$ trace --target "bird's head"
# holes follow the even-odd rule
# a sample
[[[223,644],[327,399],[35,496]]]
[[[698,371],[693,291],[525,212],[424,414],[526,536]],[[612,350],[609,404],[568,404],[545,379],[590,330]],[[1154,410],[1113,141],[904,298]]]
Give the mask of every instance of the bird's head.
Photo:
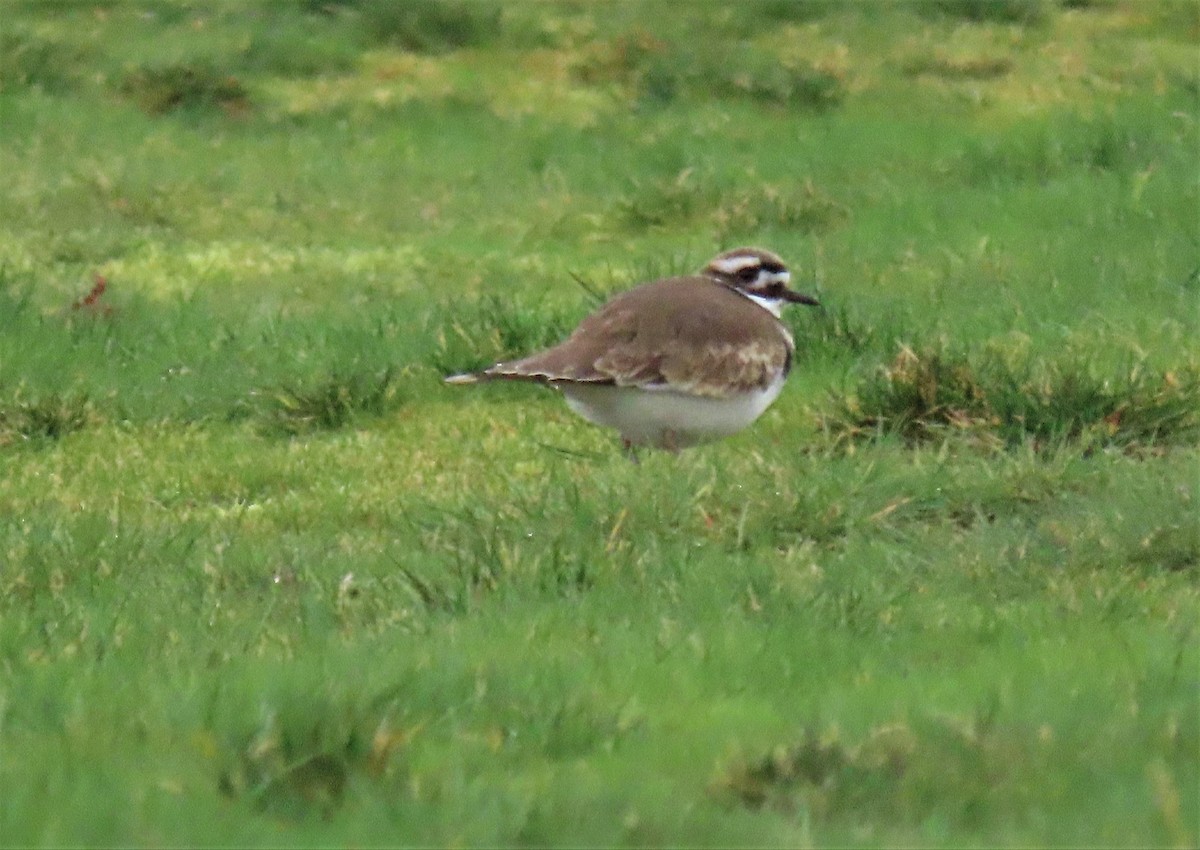
[[[817,298],[789,289],[790,273],[781,258],[772,252],[760,248],[744,247],[723,252],[712,259],[702,271],[702,275],[731,288],[750,298],[778,317],[784,304],[795,303],[817,306]]]

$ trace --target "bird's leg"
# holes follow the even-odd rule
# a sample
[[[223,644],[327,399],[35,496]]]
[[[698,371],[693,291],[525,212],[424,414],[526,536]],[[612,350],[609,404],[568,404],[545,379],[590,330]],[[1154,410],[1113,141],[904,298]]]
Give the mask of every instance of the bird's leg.
[[[622,445],[624,453],[629,460],[635,464],[639,464],[640,462],[636,449],[632,441],[627,438],[622,438]]]
[[[671,429],[663,431],[662,440],[662,448],[667,451],[673,454],[678,454],[680,450],[677,432]]]

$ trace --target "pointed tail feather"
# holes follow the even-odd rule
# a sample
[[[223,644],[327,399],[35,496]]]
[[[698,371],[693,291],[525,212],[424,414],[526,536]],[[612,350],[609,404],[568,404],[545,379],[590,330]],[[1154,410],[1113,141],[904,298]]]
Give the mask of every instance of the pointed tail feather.
[[[613,383],[609,376],[583,377],[540,370],[524,369],[522,360],[515,363],[498,363],[486,369],[477,372],[454,374],[444,378],[444,384],[461,385],[498,381],[514,381],[553,385],[559,381],[598,383]]]

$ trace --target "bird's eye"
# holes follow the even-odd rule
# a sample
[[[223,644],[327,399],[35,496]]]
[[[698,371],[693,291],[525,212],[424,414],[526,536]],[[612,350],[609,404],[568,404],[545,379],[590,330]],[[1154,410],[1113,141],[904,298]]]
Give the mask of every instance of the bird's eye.
[[[757,278],[759,271],[758,267],[751,266],[739,270],[736,277],[741,281],[748,283],[753,282]]]

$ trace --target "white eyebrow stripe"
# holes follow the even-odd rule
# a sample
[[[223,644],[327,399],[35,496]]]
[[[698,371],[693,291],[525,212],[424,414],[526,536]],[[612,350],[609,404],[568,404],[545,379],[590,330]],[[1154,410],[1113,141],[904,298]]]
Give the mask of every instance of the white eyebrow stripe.
[[[714,260],[712,267],[723,274],[734,275],[738,272],[744,269],[760,265],[761,261],[759,257],[743,255]]]

